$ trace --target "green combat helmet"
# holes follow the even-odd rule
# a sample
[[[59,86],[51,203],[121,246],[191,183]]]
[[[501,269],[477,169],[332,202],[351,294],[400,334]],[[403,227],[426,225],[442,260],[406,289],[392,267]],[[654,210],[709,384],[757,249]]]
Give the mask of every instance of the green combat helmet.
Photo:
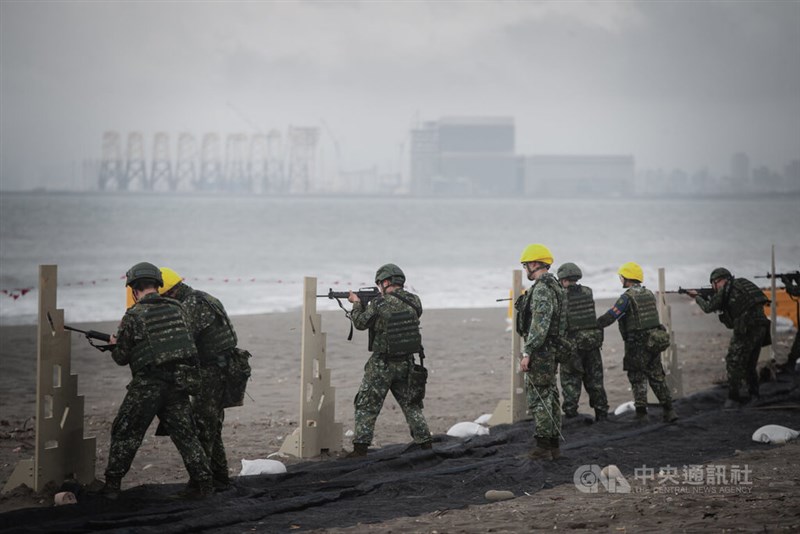
[[[729,270],[723,267],[718,267],[713,270],[710,275],[710,281],[712,284],[715,280],[723,278],[727,279],[731,279],[733,276]]]
[[[404,285],[406,278],[402,270],[397,265],[389,263],[382,266],[377,270],[375,277],[375,283],[379,285],[381,281],[388,279],[394,285]]]
[[[573,263],[569,262],[563,264],[558,268],[557,275],[558,279],[560,280],[572,278],[579,281],[582,277],[582,272],[578,266]]]
[[[157,286],[159,287],[163,286],[163,280],[161,272],[159,268],[152,264],[147,262],[142,262],[135,265],[128,270],[126,274],[126,286],[131,286],[135,281],[146,279],[156,282]]]

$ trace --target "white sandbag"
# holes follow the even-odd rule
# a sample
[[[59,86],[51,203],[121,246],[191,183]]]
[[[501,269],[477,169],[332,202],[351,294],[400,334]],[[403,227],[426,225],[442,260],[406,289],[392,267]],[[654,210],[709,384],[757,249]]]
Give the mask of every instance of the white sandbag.
[[[620,415],[629,412],[635,411],[634,401],[628,401],[618,406],[614,411],[614,415]]]
[[[483,414],[475,420],[474,419],[474,423],[482,425],[488,425],[488,423],[492,416],[492,414]]]
[[[477,435],[489,435],[489,429],[479,424],[472,422],[461,422],[454,425],[447,431],[447,435],[461,438],[465,438]]]
[[[761,427],[755,431],[752,437],[753,441],[762,443],[783,444],[790,440],[795,439],[800,435],[800,432],[788,428],[783,426],[770,424]]]
[[[244,476],[264,474],[278,474],[287,472],[285,465],[281,462],[275,460],[265,459],[249,460],[241,459],[242,469],[239,475]]]

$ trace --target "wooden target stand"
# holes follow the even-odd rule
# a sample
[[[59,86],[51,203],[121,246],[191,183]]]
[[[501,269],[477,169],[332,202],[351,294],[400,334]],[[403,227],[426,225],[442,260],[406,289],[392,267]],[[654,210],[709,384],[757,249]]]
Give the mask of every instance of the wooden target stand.
[[[657,301],[659,317],[670,336],[670,346],[660,354],[662,366],[664,369],[666,377],[666,384],[670,391],[673,401],[684,396],[682,377],[682,372],[679,365],[678,350],[672,325],[671,314],[671,307],[666,303],[665,282],[665,268],[658,268],[658,286]],[[657,404],[660,403],[652,391],[648,386],[648,403]]]
[[[37,382],[34,457],[19,462],[1,492],[5,493],[23,484],[38,492],[51,482],[60,485],[65,479],[74,479],[83,484],[89,484],[95,480],[96,445],[94,437],[84,437],[84,397],[77,394],[78,376],[71,373],[71,332],[64,330],[64,311],[56,308],[57,278],[57,265],[39,265],[39,295],[37,341]],[[48,313],[54,322],[52,328],[48,319]]]
[[[512,305],[511,330],[512,335],[511,344],[510,373],[510,386],[509,397],[499,401],[488,423],[491,426],[502,424],[512,424],[529,418],[527,414],[527,400],[525,392],[524,375],[519,369],[522,347],[522,339],[516,330],[517,311]],[[518,297],[523,293],[522,286],[522,270],[514,270],[512,274],[512,304],[515,303]]]
[[[316,310],[317,279],[313,277],[304,277],[302,320],[300,406],[300,413],[298,426],[291,435],[287,437],[281,447],[279,452],[300,458],[309,458],[318,456],[324,452],[337,452],[342,450],[343,434],[342,423],[337,423],[334,418],[335,402],[335,388],[331,386],[330,371],[326,365],[326,334],[322,331],[321,317]]]

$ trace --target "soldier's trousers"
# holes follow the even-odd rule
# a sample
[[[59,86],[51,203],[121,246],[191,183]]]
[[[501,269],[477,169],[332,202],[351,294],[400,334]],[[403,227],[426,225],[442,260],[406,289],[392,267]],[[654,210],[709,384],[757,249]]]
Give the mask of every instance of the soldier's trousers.
[[[355,409],[355,429],[353,443],[368,445],[372,443],[375,423],[383,405],[386,395],[390,391],[400,406],[409,426],[410,433],[415,443],[426,443],[431,441],[431,435],[422,411],[421,403],[414,403],[409,400],[413,397],[413,392],[409,385],[409,373],[414,360],[412,355],[397,360],[374,352],[365,365],[365,373],[354,401]]]
[[[222,433],[224,418],[224,410],[222,406],[225,389],[225,370],[213,365],[200,367],[201,389],[193,398],[192,408],[197,426],[199,440],[208,458],[210,467],[215,480],[226,481],[229,476],[227,459],[222,437]]]
[[[191,479],[200,483],[211,482],[211,473],[206,455],[198,439],[187,393],[176,390],[175,384],[156,378],[139,375],[134,377],[127,387],[127,392],[112,426],[108,465],[105,472],[106,479],[122,479],[128,471],[146,432],[154,418],[158,416],[179,452]]]
[[[559,395],[556,382],[555,372],[548,376],[544,376],[540,373],[533,373],[529,372],[525,374],[527,403],[535,424],[534,434],[536,438],[560,439],[561,413],[559,403]]]
[[[624,367],[626,368],[634,399],[635,408],[647,408],[647,391],[648,383],[661,405],[667,408],[672,408],[672,398],[669,388],[666,383],[665,373],[661,361],[660,354],[648,352],[641,347],[635,347],[626,342],[625,348],[626,352]]]
[[[738,401],[743,399],[740,389],[743,383],[747,384],[748,396],[756,397],[759,393],[759,385],[757,371],[757,365],[763,341],[768,331],[769,325],[752,325],[745,334],[733,334],[726,357],[726,368],[728,380],[728,398]]]
[[[561,364],[559,368],[560,379],[563,399],[562,408],[564,413],[569,416],[577,415],[582,385],[587,390],[591,407],[600,412],[606,413],[608,409],[608,403],[603,381],[603,369],[601,353],[599,349],[587,351],[577,351],[578,365]]]

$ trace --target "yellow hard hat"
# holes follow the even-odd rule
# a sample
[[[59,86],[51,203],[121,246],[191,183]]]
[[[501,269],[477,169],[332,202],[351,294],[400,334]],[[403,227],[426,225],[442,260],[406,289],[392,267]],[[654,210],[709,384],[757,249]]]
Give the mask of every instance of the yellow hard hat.
[[[642,268],[637,263],[631,262],[624,263],[619,269],[617,273],[627,279],[642,282],[644,281],[644,277]],[[166,278],[165,281],[166,284]]]
[[[183,280],[175,271],[169,268],[165,267],[161,267],[160,269],[164,283],[163,286],[158,289],[159,294],[163,295],[171,289],[176,285]]]
[[[529,244],[523,251],[520,258],[520,262],[523,263],[536,261],[550,265],[554,262],[553,256],[550,250],[545,246],[541,244]]]

